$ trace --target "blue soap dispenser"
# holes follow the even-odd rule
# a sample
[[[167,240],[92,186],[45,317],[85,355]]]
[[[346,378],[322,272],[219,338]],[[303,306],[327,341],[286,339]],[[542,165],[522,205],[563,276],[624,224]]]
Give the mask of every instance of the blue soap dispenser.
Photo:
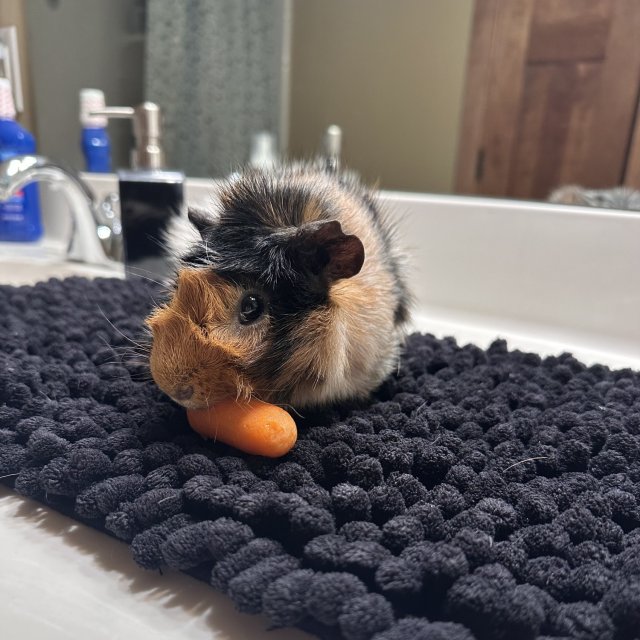
[[[85,160],[85,167],[87,172],[98,173],[110,173],[112,169],[111,160],[111,145],[107,130],[107,117],[93,114],[105,109],[105,97],[102,90],[85,88],[80,91],[80,122],[82,127],[81,144]]]
[[[7,200],[0,201],[0,241],[23,242],[34,242],[40,239],[43,234],[37,184],[30,183]],[[36,144],[33,135],[15,121],[16,113],[10,81],[6,78],[0,78],[0,163],[8,160],[15,156],[36,153]]]

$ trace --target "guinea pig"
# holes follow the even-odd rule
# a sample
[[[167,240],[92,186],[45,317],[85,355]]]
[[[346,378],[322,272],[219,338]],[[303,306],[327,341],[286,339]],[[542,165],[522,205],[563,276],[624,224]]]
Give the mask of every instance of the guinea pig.
[[[223,183],[217,194],[217,206],[214,210],[189,209],[188,218],[197,235],[179,258],[171,294],[166,303],[154,309],[146,321],[151,333],[150,370],[155,383],[171,398],[188,409],[203,409],[231,396],[243,400],[254,396],[267,402],[305,408],[366,398],[396,367],[411,304],[403,274],[403,259],[392,226],[372,191],[363,187],[353,175],[330,174],[305,163],[268,170],[250,169]]]

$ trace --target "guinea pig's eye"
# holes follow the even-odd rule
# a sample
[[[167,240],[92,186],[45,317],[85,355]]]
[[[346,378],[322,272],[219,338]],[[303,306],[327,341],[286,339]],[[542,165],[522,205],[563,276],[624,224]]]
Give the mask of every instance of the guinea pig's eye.
[[[263,314],[265,306],[263,300],[258,294],[252,293],[248,293],[243,296],[240,304],[239,319],[241,324],[248,324],[257,320]]]

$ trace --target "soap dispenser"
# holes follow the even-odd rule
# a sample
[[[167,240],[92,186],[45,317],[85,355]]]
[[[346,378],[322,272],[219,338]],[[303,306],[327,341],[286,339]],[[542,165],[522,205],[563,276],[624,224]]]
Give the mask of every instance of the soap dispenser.
[[[27,242],[35,242],[41,238],[43,231],[41,220],[38,189],[36,183],[30,183],[7,200],[0,201],[0,241]],[[10,80],[0,77],[0,162],[4,162],[15,156],[35,153],[36,145],[33,135],[25,129],[15,120],[16,112]]]
[[[117,171],[119,190],[122,230],[124,242],[125,269],[128,275],[160,279],[170,274],[171,266],[163,245],[163,235],[172,217],[181,215],[184,196],[184,174],[179,171],[167,170],[161,142],[161,112],[157,103],[145,102],[135,108],[129,107],[108,107],[92,113],[110,118],[132,118],[135,142],[131,155],[131,169]]]
[[[325,169],[328,173],[334,174],[340,172],[340,160],[342,145],[342,129],[337,125],[330,125],[325,132],[323,140],[323,150]]]
[[[82,128],[81,139],[81,146],[85,161],[85,168],[88,173],[111,173],[111,145],[107,130],[107,118],[103,116],[95,116],[91,113],[105,108],[105,98],[103,90],[85,88],[80,90],[80,123]]]

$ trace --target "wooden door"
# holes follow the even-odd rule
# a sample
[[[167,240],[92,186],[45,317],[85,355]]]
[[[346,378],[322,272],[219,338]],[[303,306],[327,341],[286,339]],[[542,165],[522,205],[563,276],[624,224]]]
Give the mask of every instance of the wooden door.
[[[626,183],[632,185],[640,178],[640,124],[637,120],[640,85],[640,0],[476,0],[470,47],[463,117],[458,148],[456,191],[462,193],[537,199],[545,199],[553,188],[563,184],[577,184],[593,188],[603,188]]]

